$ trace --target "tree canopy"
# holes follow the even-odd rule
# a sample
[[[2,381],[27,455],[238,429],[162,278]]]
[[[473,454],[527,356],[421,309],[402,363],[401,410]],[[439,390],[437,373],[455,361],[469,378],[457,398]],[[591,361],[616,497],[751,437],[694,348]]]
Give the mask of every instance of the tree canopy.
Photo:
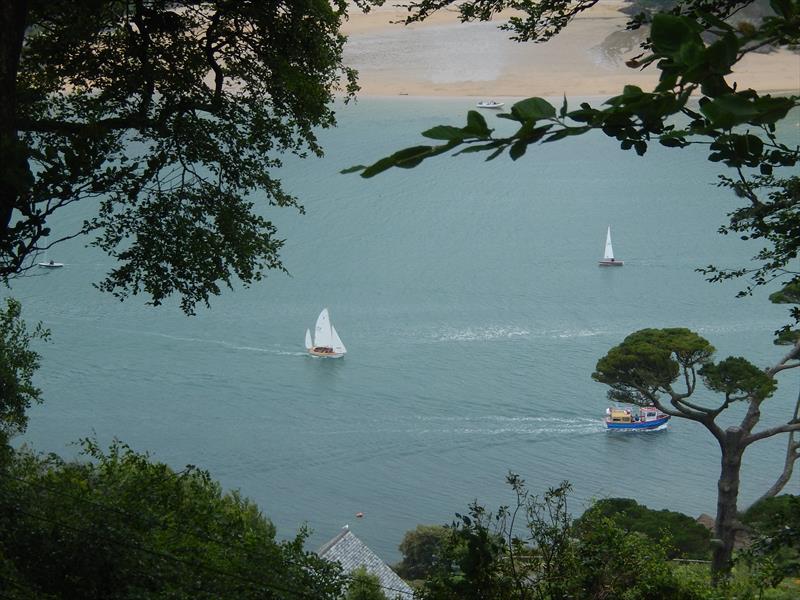
[[[190,465],[178,472],[117,442],[104,452],[92,441],[84,441],[83,448],[91,461],[65,462],[53,456],[41,457],[19,451],[0,477],[0,579],[4,597],[60,599],[215,598],[276,598],[341,599],[345,581],[338,566],[302,549],[307,533],[302,531],[290,541],[276,541],[274,527],[250,501],[235,493],[224,493],[208,473]]]
[[[599,500],[590,507],[586,514],[575,521],[575,526],[580,527],[584,520],[590,520],[599,516],[610,518],[617,526],[625,531],[644,534],[652,541],[661,545],[669,558],[709,559],[711,550],[710,541],[711,535],[709,530],[689,516],[678,512],[667,510],[653,510],[628,498],[609,498]]]
[[[26,412],[30,405],[41,401],[41,390],[34,385],[33,377],[39,366],[39,355],[30,345],[35,339],[46,339],[50,333],[39,324],[30,331],[21,316],[22,309],[20,303],[13,299],[6,299],[6,309],[0,308],[0,446],[6,443],[8,438],[25,430],[27,423]]]
[[[331,103],[337,89],[350,98],[357,88],[354,72],[342,64],[344,37],[338,31],[350,3],[304,0],[295,2],[234,0],[9,0],[0,6],[0,282],[32,267],[36,254],[69,237],[92,233],[92,243],[118,261],[98,287],[121,298],[145,292],[156,305],[175,293],[187,313],[236,280],[249,285],[271,269],[283,270],[279,252],[283,243],[268,215],[268,206],[303,208],[273,174],[285,152],[303,156],[322,152],[314,129],[335,124]],[[52,232],[51,217],[78,201],[90,215],[77,231]],[[367,8],[372,0],[357,0],[356,5]]]

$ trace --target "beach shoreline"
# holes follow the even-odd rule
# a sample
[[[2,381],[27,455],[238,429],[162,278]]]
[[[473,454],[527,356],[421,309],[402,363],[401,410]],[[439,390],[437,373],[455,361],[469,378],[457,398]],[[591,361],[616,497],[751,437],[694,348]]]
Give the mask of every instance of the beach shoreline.
[[[497,29],[503,18],[487,23],[459,23],[454,12],[437,12],[428,21],[407,26],[394,23],[406,14],[394,7],[381,7],[364,14],[354,11],[341,30],[349,38],[345,46],[344,64],[359,71],[360,98],[400,97],[493,99],[497,100],[530,97],[594,97],[606,99],[619,94],[625,85],[636,85],[647,91],[656,88],[659,72],[653,67],[643,70],[627,68],[625,61],[641,52],[639,45],[645,37],[644,31],[630,32],[625,28],[629,17],[621,11],[625,4],[624,0],[608,0],[578,16],[557,36],[543,44],[521,43],[508,40],[509,33]],[[736,82],[738,89],[752,88],[760,92],[777,94],[800,93],[800,55],[785,50],[749,55],[737,64],[735,72],[728,77],[729,83]]]

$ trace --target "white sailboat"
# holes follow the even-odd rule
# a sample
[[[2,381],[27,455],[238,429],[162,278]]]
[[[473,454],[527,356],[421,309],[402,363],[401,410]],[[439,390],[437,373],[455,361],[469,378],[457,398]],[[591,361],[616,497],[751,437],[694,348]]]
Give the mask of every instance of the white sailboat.
[[[614,257],[611,239],[611,228],[612,227],[608,226],[604,255],[603,259],[598,262],[599,266],[623,266],[624,262],[625,261],[617,260]]]
[[[324,308],[319,315],[316,322],[314,335],[312,340],[311,332],[307,329],[305,337],[305,346],[310,355],[319,357],[330,358],[339,358],[344,356],[347,351],[330,319],[328,308]]]

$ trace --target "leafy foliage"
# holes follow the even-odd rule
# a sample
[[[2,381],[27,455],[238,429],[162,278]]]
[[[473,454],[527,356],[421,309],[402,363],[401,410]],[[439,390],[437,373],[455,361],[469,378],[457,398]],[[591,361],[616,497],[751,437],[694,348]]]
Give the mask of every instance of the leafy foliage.
[[[634,499],[618,498],[611,498],[598,500],[585,515],[576,520],[576,526],[581,527],[583,522],[590,519],[590,515],[609,518],[623,531],[641,533],[654,542],[659,543],[666,552],[668,558],[709,559],[711,550],[710,541],[710,531],[690,517],[678,512],[666,510],[654,510],[639,504]]]
[[[301,531],[293,541],[276,542],[274,527],[251,502],[234,493],[224,494],[208,473],[191,466],[178,473],[116,442],[105,453],[89,440],[82,444],[92,462],[66,463],[53,456],[43,458],[20,452],[0,480],[0,560],[0,573],[13,584],[3,586],[4,592],[18,594],[13,597],[105,599],[162,598],[341,598],[343,583],[339,567],[303,550],[306,531]]]
[[[46,340],[50,333],[39,324],[30,332],[21,317],[22,307],[18,300],[7,298],[5,309],[0,308],[0,445],[4,444],[10,436],[23,432],[27,424],[26,410],[34,403],[41,402],[41,390],[33,384],[32,378],[39,365],[39,355],[31,347],[32,342],[38,339]]]
[[[766,586],[773,587],[788,576],[797,577],[800,573],[800,497],[791,495],[783,495],[765,499],[750,507],[742,516],[742,522],[748,525],[754,534],[754,540],[750,547],[742,554],[741,560],[750,566],[752,570],[760,576]]]
[[[597,364],[593,379],[610,386],[609,396],[612,400],[647,406],[658,401],[660,393],[674,397],[673,385],[680,375],[689,376],[686,380],[692,392],[697,368],[708,363],[715,348],[704,338],[685,328],[668,328],[664,329],[643,329],[627,336],[623,342],[610,350]]]
[[[351,573],[350,578],[350,582],[345,596],[345,600],[387,600],[386,596],[383,592],[380,585],[380,581],[378,577],[367,572],[366,568],[362,566]]]
[[[523,480],[513,473],[506,478],[516,496],[514,505],[501,507],[495,514],[490,512],[476,502],[471,505],[468,514],[460,515],[450,526],[420,594],[426,600],[476,599],[487,600],[547,600],[624,598],[629,599],[690,599],[704,597],[693,587],[682,584],[667,561],[664,548],[648,538],[622,529],[611,519],[592,509],[578,522],[573,522],[568,510],[569,486],[566,482],[538,497],[530,494]]]
[[[413,580],[424,579],[430,571],[434,562],[440,551],[444,538],[449,534],[445,527],[437,525],[418,525],[415,529],[406,532],[399,546],[403,559],[392,568],[404,579]]]
[[[13,0],[4,4],[0,28],[0,62],[11,67],[0,72],[0,271],[2,281],[30,267],[36,254],[65,238],[94,233],[94,244],[119,261],[98,287],[121,298],[146,292],[156,306],[175,293],[188,313],[237,279],[247,285],[262,278],[267,269],[283,269],[279,254],[283,242],[266,214],[268,205],[303,209],[273,175],[284,153],[322,154],[315,130],[336,123],[330,106],[335,90],[342,89],[349,98],[356,90],[355,73],[341,63],[344,38],[338,31],[348,9],[348,2],[212,0],[93,0],[89,2]],[[95,204],[99,211],[80,228],[54,240],[48,223],[53,215],[72,203]],[[366,9],[370,0],[355,3]]]

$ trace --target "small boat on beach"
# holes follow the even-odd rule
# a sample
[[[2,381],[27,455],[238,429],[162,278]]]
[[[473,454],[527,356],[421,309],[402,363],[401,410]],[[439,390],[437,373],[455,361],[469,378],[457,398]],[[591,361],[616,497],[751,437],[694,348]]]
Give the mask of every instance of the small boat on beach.
[[[657,409],[655,406],[644,406],[635,411],[630,408],[622,408],[610,407],[606,409],[605,423],[608,430],[654,430],[666,425],[671,417]]]
[[[496,109],[502,108],[505,103],[493,101],[495,100],[485,101],[481,100],[475,105],[479,108]]]
[[[599,266],[623,266],[624,261],[616,260],[614,256],[611,239],[611,229],[609,224],[607,231],[607,236],[605,246],[604,257],[598,262]]]
[[[312,340],[311,332],[307,329],[305,337],[305,347],[310,355],[323,358],[340,358],[344,356],[347,351],[330,319],[328,308],[324,308],[319,315],[316,322],[314,335]]]

